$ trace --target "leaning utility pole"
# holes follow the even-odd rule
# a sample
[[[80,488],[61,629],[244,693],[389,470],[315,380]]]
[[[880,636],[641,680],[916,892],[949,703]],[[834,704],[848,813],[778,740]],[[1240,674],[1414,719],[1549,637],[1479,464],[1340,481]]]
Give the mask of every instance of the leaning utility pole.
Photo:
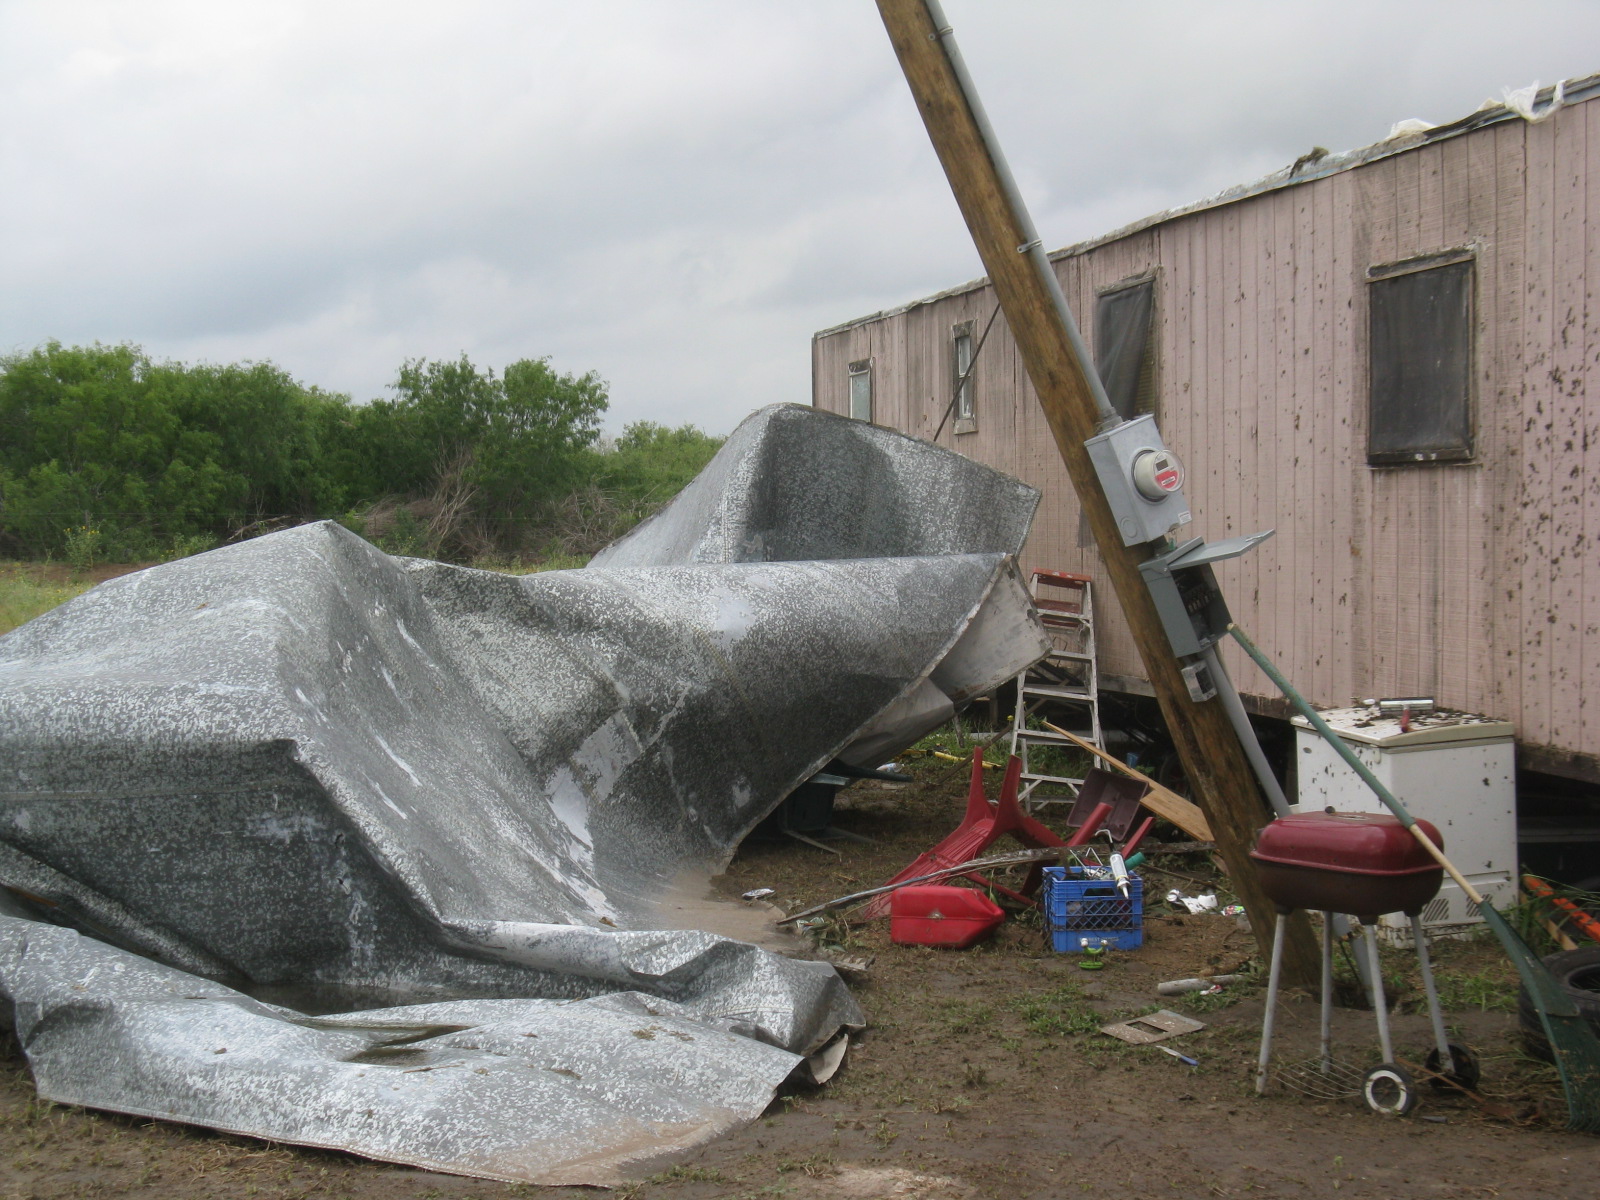
[[[962,63],[937,0],[876,0],[890,39],[1030,376],[1157,697],[1196,800],[1205,813],[1233,885],[1243,901],[1264,958],[1270,956],[1275,913],[1247,856],[1257,827],[1264,823],[1266,807],[1242,748],[1219,702],[1193,703],[1139,565],[1165,548],[1161,542],[1126,547],[1084,442],[1098,434],[1109,411],[1071,315]],[[1289,923],[1283,977],[1309,987],[1321,971],[1319,953],[1306,918],[1299,914]]]

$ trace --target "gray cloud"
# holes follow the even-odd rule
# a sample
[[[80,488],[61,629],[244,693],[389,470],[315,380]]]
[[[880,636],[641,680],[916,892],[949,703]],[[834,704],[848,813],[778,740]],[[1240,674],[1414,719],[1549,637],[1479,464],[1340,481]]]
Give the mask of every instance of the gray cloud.
[[[563,370],[597,370],[612,382],[614,420],[694,421],[720,433],[762,402],[808,398],[811,331],[972,278],[981,271],[869,0],[768,3],[420,3],[43,0],[0,8],[0,172],[0,348],[23,349],[45,339],[137,341],[159,357],[274,360],[305,380],[367,398],[380,394],[404,357],[469,355],[489,366],[546,353]],[[1592,3],[1133,4],[1110,7],[947,0],[946,8],[1047,243],[1066,244],[1279,167],[1315,143],[1339,150],[1378,140],[1401,117],[1456,118],[1502,87],[1593,71],[1600,12]]]

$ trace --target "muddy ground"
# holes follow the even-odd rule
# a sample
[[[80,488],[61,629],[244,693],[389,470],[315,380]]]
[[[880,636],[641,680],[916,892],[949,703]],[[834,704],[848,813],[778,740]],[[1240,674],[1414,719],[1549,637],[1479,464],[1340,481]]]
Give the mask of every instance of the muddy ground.
[[[1493,943],[1444,943],[1438,965],[1454,1039],[1475,1046],[1483,1061],[1485,1106],[1453,1092],[1434,1095],[1410,1118],[1384,1121],[1352,1099],[1320,1101],[1278,1091],[1262,1100],[1251,1089],[1262,994],[1254,982],[1215,997],[1159,1002],[1208,1023],[1172,1043],[1201,1064],[1192,1068],[1151,1047],[1130,1047],[1097,1033],[1099,1024],[1156,1007],[1159,980],[1253,966],[1255,941],[1230,917],[1176,915],[1160,897],[1213,876],[1205,857],[1158,860],[1183,877],[1148,872],[1147,945],[1091,973],[1045,947],[1036,915],[1011,921],[992,943],[966,952],[895,946],[884,923],[854,928],[837,921],[821,933],[828,954],[869,964],[857,991],[873,1022],[832,1084],[788,1091],[758,1121],[663,1173],[614,1193],[626,1200],[716,1200],[781,1196],[794,1200],[1256,1196],[1584,1198],[1600,1197],[1600,1138],[1565,1133],[1561,1092],[1553,1069],[1520,1053],[1509,967]],[[594,1189],[518,1187],[453,1177],[150,1121],[53,1105],[36,1100],[16,1046],[6,1044],[0,1064],[0,1197],[354,1197],[448,1198],[530,1196],[553,1200],[604,1197]],[[875,842],[836,841],[838,856],[791,841],[748,843],[717,886],[726,896],[768,886],[786,912],[882,881],[953,827],[962,808],[963,770],[925,759],[918,785],[896,789],[858,785],[841,794],[836,823]],[[1393,955],[1387,972],[1403,976],[1395,1035],[1402,1057],[1420,1058],[1429,1043],[1411,956]],[[1342,1057],[1362,1066],[1377,1059],[1371,1013],[1344,1008],[1335,1021]],[[1284,1062],[1314,1048],[1317,1008],[1302,997],[1283,1009]]]

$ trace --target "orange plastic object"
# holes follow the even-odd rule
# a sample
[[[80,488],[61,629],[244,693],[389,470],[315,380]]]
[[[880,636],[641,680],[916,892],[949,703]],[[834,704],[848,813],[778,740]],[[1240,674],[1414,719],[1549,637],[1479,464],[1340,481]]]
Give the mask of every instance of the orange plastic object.
[[[991,934],[1005,919],[1005,912],[984,894],[968,888],[944,885],[912,885],[891,893],[891,940],[897,944],[967,948]]]
[[[1600,942],[1600,922],[1569,900],[1556,895],[1551,887],[1543,881],[1531,875],[1524,875],[1523,880],[1523,887],[1535,895],[1547,900],[1564,911],[1578,928],[1594,941]]]

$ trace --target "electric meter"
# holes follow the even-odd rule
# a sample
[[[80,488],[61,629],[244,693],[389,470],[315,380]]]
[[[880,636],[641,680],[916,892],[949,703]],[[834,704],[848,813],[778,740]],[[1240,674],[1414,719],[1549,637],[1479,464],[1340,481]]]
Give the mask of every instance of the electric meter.
[[[1136,453],[1133,460],[1131,473],[1135,489],[1144,499],[1154,502],[1162,501],[1181,489],[1184,479],[1183,470],[1175,455],[1164,449],[1145,448]]]
[[[1091,438],[1085,444],[1125,545],[1138,545],[1162,539],[1173,528],[1192,519],[1182,492],[1184,473],[1177,457],[1165,447],[1153,418],[1146,413]]]

